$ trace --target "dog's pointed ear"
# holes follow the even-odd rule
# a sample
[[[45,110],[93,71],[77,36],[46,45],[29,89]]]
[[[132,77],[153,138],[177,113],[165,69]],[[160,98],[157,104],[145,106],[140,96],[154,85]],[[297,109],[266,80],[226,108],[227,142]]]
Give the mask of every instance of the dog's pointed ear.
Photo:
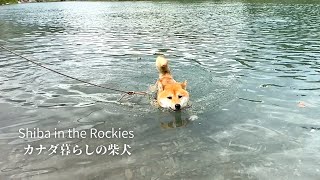
[[[158,91],[163,91],[164,90],[164,86],[160,83],[162,82],[158,82]]]
[[[186,89],[187,85],[187,81],[185,80],[184,82],[180,83],[182,88],[185,89]]]

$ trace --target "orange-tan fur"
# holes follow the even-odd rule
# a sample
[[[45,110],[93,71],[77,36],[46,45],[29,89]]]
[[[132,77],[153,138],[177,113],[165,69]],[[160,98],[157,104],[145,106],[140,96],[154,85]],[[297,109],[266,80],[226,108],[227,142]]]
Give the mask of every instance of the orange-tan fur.
[[[158,88],[157,98],[157,102],[161,107],[165,108],[169,108],[173,110],[179,110],[187,106],[188,100],[189,102],[189,94],[186,90],[187,82],[185,81],[181,83],[174,80],[168,65],[168,60],[163,56],[158,56],[156,60],[156,66],[159,72],[159,79],[156,84]]]

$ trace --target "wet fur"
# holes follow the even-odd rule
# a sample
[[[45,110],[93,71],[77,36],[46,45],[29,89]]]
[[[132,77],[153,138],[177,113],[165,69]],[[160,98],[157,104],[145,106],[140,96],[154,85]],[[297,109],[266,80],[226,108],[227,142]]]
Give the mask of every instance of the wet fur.
[[[159,72],[159,78],[156,84],[157,88],[158,88],[157,97],[157,101],[158,105],[164,108],[169,108],[173,110],[179,110],[187,106],[187,104],[189,100],[189,94],[187,90],[186,91],[187,82],[185,81],[181,83],[174,80],[169,67],[168,60],[163,56],[158,56],[156,60],[156,66]],[[180,106],[180,108],[177,107]]]

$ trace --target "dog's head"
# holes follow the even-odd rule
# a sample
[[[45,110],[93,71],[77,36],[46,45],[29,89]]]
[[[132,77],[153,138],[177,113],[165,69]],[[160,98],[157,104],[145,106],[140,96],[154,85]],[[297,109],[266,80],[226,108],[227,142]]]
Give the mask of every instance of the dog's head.
[[[163,84],[159,83],[158,88],[158,102],[161,107],[165,108],[169,108],[176,111],[186,107],[189,100],[189,94],[186,90],[187,82],[185,81],[181,83],[177,83],[162,85]]]

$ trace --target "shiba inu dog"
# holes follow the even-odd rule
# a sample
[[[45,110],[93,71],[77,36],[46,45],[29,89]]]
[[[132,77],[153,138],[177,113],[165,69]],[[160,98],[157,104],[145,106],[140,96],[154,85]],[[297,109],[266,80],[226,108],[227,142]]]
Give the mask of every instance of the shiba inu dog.
[[[176,111],[181,109],[187,106],[189,99],[189,93],[186,91],[187,81],[181,82],[183,83],[177,82],[173,79],[173,78],[168,65],[168,60],[163,56],[161,55],[157,57],[156,62],[156,66],[159,72],[159,78],[156,83],[157,91],[157,104],[162,107],[164,108],[168,108]]]

